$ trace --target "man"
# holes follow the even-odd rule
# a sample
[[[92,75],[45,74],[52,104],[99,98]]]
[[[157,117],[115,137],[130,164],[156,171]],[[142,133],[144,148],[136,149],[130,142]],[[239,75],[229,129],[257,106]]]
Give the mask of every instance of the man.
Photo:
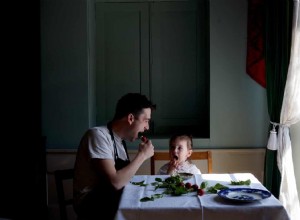
[[[149,122],[151,118],[151,113],[156,107],[147,97],[138,93],[128,93],[122,97],[118,102],[113,120],[104,126],[96,127],[88,129],[82,138],[77,152],[75,164],[74,189],[74,207],[79,219],[99,219],[104,216],[108,219],[114,219],[118,207],[120,196],[125,185],[130,181],[144,161],[150,158],[154,153],[154,147],[150,140],[140,143],[137,154],[130,163],[127,151],[125,141],[133,141],[137,139],[139,134],[149,130]]]

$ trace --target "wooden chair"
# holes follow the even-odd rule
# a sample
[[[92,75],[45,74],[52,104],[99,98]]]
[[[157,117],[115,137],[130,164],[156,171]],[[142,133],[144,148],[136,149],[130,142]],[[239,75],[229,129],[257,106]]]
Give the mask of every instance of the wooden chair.
[[[64,182],[67,180],[73,180],[74,174],[74,170],[72,167],[71,169],[57,170],[54,171],[55,182],[56,184],[57,194],[60,212],[60,219],[62,220],[66,220],[68,219],[67,212],[67,206],[72,205],[73,205],[73,195],[72,198],[66,198],[66,195],[64,186]]]
[[[199,160],[207,160],[207,169],[208,169],[207,173],[212,173],[212,155],[211,151],[193,151],[193,152],[190,158],[192,161]],[[166,160],[166,161],[170,160],[168,151],[164,151],[166,152],[155,152],[153,156],[151,158],[151,175],[155,175],[155,161],[159,161]]]

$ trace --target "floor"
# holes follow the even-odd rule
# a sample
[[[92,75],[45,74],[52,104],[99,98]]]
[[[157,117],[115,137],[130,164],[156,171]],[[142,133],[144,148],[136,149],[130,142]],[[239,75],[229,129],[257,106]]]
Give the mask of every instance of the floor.
[[[59,211],[59,207],[57,206],[53,206],[51,207],[52,206],[48,207],[48,220],[60,220]],[[76,217],[75,211],[74,213],[73,207],[69,206],[67,209],[68,220],[74,220],[78,219]]]

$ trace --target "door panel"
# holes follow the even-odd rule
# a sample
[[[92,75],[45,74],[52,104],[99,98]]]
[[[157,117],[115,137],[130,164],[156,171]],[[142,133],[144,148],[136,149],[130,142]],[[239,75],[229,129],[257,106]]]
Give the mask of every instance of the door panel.
[[[201,67],[198,62],[206,56],[206,51],[200,51],[199,46],[201,38],[200,34],[199,18],[197,2],[160,2],[151,4],[151,51],[152,63],[151,82],[152,80],[151,96],[153,100],[158,106],[157,110],[153,116],[155,134],[162,135],[166,135],[178,132],[184,132],[193,134],[196,136],[203,132],[201,127],[207,119],[208,110],[201,103],[207,103],[206,82],[207,73],[205,65]]]
[[[124,94],[130,92],[139,92],[146,95],[157,105],[157,110],[152,114],[151,131],[147,134],[153,137],[168,137],[172,134],[179,132],[189,133],[196,137],[209,138],[209,92],[208,49],[205,45],[208,33],[205,23],[208,22],[204,13],[207,9],[204,4],[205,0],[201,1],[165,2],[121,3],[96,3],[96,102],[97,124],[102,124],[113,118],[117,100]]]
[[[149,38],[148,25],[149,21],[148,10],[148,3],[96,3],[96,45],[97,49],[96,56],[96,92],[97,124],[105,123],[113,117],[117,100],[126,93],[131,92],[139,92],[149,96]]]

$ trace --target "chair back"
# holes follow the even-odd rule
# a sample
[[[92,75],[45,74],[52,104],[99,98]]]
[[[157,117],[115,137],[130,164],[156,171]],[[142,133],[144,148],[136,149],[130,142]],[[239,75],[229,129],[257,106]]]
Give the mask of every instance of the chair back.
[[[64,186],[64,182],[67,180],[73,180],[74,176],[74,170],[72,167],[71,169],[55,170],[54,173],[55,180],[57,193],[58,200],[60,212],[60,219],[62,220],[66,220],[68,219],[67,212],[67,206],[72,205],[73,205],[73,197],[71,198],[66,198],[66,194]]]
[[[207,160],[207,173],[212,173],[212,155],[211,151],[194,151],[193,149],[193,152],[189,159],[193,160],[191,161],[203,160]],[[151,175],[156,175],[155,170],[156,161],[161,161],[163,160],[168,161],[170,160],[169,153],[168,151],[159,152],[157,150],[151,158]],[[203,171],[200,168],[201,172]]]

